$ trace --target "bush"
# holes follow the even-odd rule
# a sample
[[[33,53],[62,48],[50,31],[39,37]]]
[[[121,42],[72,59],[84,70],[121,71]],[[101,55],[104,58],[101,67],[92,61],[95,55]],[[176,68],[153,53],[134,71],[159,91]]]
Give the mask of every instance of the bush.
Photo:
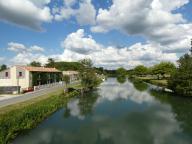
[[[192,55],[186,54],[184,56],[180,58],[178,62],[179,66],[176,71],[172,74],[170,80],[168,82],[169,88],[173,90],[176,93],[183,96],[192,96]]]

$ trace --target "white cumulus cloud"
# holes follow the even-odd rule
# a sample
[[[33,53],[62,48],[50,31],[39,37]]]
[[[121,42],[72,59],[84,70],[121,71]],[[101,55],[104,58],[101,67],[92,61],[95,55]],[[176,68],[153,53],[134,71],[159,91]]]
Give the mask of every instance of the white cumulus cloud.
[[[190,48],[189,47],[189,38],[192,34],[191,29],[192,29],[192,25],[184,19],[181,13],[172,12],[190,2],[187,0],[133,0],[135,1],[129,0],[113,0],[113,4],[111,5],[109,9],[99,9],[98,14],[96,18],[96,25],[90,29],[94,32],[106,32],[115,29],[120,31],[129,35],[139,35],[144,37],[151,42],[161,45],[166,48],[166,51],[175,52],[186,52],[186,47]],[[176,43],[178,43],[177,47],[175,48]]]
[[[140,43],[137,43],[129,47],[118,48],[114,46],[105,46],[96,42],[90,35],[86,35],[83,29],[80,29],[75,32],[68,35],[64,41],[62,42],[62,46],[64,49],[64,53],[60,55],[55,55],[55,57],[57,57],[62,60],[69,61],[76,61],[85,58],[91,58],[97,66],[103,66],[110,69],[115,68],[122,66],[127,68],[131,68],[137,65],[141,64],[148,65],[146,66],[152,65],[161,61],[170,61],[174,62],[178,59],[176,53],[167,53],[162,51],[166,48],[155,44],[149,43],[144,44]]]
[[[55,15],[55,17],[54,15],[56,21],[60,21],[70,19],[71,17],[75,17],[77,21],[80,25],[86,25],[91,24],[89,25],[95,24],[96,10],[91,2],[91,0],[84,0],[80,2],[79,3],[79,8],[75,9],[72,6],[79,1],[75,0],[64,0],[64,6],[60,7],[61,8],[56,7],[55,11],[54,9]]]
[[[41,31],[43,30],[41,26],[42,23],[45,22],[51,22],[52,20],[52,16],[50,10],[50,8],[46,5],[51,1],[49,0],[7,0],[0,0],[0,20],[6,22],[15,24],[21,26],[25,27],[39,31]]]

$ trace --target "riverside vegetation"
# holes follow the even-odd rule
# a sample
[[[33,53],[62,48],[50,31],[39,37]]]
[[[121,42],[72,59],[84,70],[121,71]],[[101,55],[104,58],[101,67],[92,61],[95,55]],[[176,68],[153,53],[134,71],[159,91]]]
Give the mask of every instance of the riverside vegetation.
[[[181,57],[180,58],[177,62],[178,66],[176,67],[173,63],[169,62],[161,62],[161,63],[154,66],[148,68],[142,65],[138,66],[134,69],[128,72],[131,77],[134,77],[153,84],[171,89],[174,93],[180,96],[192,96],[192,45],[191,48],[190,53],[188,53]]]
[[[37,126],[40,122],[46,118],[51,114],[60,108],[65,106],[70,98],[79,94],[79,92],[75,91],[70,92],[67,94],[63,94],[63,89],[58,92],[50,94],[44,98],[36,99],[32,101],[26,102],[20,104],[7,107],[2,110],[0,108],[0,130],[1,128],[0,135],[0,143],[3,144],[7,144],[19,134],[24,132]]]
[[[80,76],[81,82],[82,83],[77,86],[73,86],[69,89],[68,85],[69,83],[69,77],[64,75],[63,80],[66,84],[67,93],[64,94],[62,90],[58,92],[46,95],[45,98],[40,97],[39,99],[30,100],[29,102],[24,102],[21,104],[6,107],[1,110],[0,108],[0,142],[1,144],[5,144],[9,142],[13,139],[19,134],[35,127],[43,120],[51,114],[56,111],[60,108],[65,106],[70,98],[81,93],[76,89],[83,89],[84,91],[88,91],[93,89],[97,87],[102,82],[101,79],[92,66],[92,61],[89,59],[84,59],[79,62],[82,67],[80,69]],[[54,66],[54,61],[49,59],[50,63],[49,61],[50,66]],[[37,62],[33,62],[33,65],[39,65],[39,63]]]

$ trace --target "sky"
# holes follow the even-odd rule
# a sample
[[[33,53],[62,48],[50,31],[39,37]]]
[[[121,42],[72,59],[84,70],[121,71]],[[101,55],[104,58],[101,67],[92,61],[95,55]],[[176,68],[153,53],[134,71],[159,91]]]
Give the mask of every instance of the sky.
[[[57,61],[77,61],[86,58],[90,58],[96,67],[104,67],[108,69],[114,69],[120,67],[130,69],[138,65],[152,66],[162,61],[170,61],[175,63],[179,57],[188,52],[190,48],[190,41],[192,37],[192,0],[5,0],[0,0],[0,64],[5,64],[9,66],[14,65],[24,65],[28,64],[32,61],[39,61],[44,65],[48,58],[53,58]]]

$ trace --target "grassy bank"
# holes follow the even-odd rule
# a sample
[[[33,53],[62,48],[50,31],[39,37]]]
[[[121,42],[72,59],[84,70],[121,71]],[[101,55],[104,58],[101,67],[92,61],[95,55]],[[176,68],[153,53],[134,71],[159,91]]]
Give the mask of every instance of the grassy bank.
[[[149,83],[150,83],[154,85],[160,86],[166,88],[168,87],[168,81],[166,79],[162,79],[160,80],[154,79],[147,77],[136,77],[136,78],[146,82]]]
[[[6,107],[0,109],[0,144],[5,144],[9,142],[19,134],[23,132],[33,128],[37,126],[40,122],[46,118],[51,114],[57,110],[65,105],[72,96],[78,95],[78,92],[76,91],[71,92],[67,94],[63,94],[63,90],[59,90],[58,92],[51,93],[47,95],[42,96],[38,98],[32,99],[32,100],[21,103]]]

